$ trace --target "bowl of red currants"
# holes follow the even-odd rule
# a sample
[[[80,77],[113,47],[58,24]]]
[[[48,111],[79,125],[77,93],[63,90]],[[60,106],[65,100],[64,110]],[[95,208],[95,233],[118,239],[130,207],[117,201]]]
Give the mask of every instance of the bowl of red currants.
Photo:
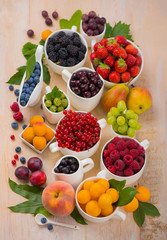
[[[56,129],[56,135],[55,133],[56,142],[52,143],[49,147],[51,151],[51,152],[55,152],[59,151],[64,155],[72,155],[77,157],[80,159],[84,159],[89,157],[93,155],[97,150],[99,146],[101,137],[101,131],[106,125],[107,124],[105,119],[103,119],[97,120],[90,112],[74,111],[70,110],[68,111],[64,110],[63,112],[65,116],[61,118],[58,123]]]
[[[144,139],[141,143],[136,140],[132,139],[128,137],[117,137],[110,139],[104,146],[101,153],[101,161],[100,166],[102,171],[97,175],[109,179],[113,178],[120,181],[122,180],[126,180],[127,185],[135,183],[141,176],[143,173],[144,169],[146,165],[147,157],[145,150],[149,147],[149,141]]]
[[[85,68],[80,68],[72,73],[72,74],[68,71],[66,69],[62,71],[62,77],[67,83],[67,94],[70,100],[71,105],[77,109],[79,110],[88,112],[93,110],[99,103],[103,93],[104,86],[104,82],[100,75],[96,72],[91,69],[87,68],[83,67]]]

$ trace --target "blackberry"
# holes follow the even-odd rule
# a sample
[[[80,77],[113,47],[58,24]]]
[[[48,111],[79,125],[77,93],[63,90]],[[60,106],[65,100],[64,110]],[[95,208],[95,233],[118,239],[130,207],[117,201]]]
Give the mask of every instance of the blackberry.
[[[82,61],[84,58],[84,53],[80,51],[79,50],[78,55],[77,57],[79,61]]]
[[[58,39],[59,38],[66,36],[65,32],[61,31],[57,34]]]
[[[60,43],[59,42],[59,37],[57,35],[53,37],[55,41],[56,44]]]
[[[54,52],[50,52],[48,55],[48,57],[51,61],[55,62],[58,61],[59,55],[59,54]]]
[[[56,44],[54,47],[54,51],[58,52],[61,47],[61,45],[60,44]]]
[[[78,48],[78,47],[72,45],[68,45],[67,48],[67,50],[72,57],[76,56],[76,54],[77,54],[79,49]]]
[[[53,38],[49,38],[47,44],[48,45],[53,45],[53,47],[56,43],[55,39]]]
[[[76,37],[79,38],[79,35],[75,32],[71,35],[70,39],[72,40]]]
[[[62,58],[58,59],[59,60],[55,63],[61,66],[67,66],[67,61],[64,59],[60,59]]]
[[[67,61],[67,66],[72,66],[76,65],[76,62],[74,58],[68,58]]]
[[[65,36],[60,39],[60,43],[62,47],[66,47],[69,43],[69,38],[66,36]]]
[[[73,40],[73,45],[75,45],[79,47],[80,47],[81,43],[81,41],[79,37],[75,37]]]
[[[58,51],[60,58],[65,59],[67,58],[68,54],[67,50],[64,48],[62,48]]]
[[[80,49],[81,53],[82,51],[85,55],[86,51],[86,46],[85,45],[81,43]]]
[[[54,46],[52,45],[47,45],[46,49],[47,53],[48,54],[53,51],[54,51]]]

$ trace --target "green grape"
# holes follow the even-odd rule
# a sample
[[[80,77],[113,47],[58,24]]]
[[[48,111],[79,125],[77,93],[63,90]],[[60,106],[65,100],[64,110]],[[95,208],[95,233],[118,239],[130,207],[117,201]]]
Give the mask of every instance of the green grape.
[[[116,117],[114,116],[110,116],[112,117],[107,118],[107,124],[112,125],[116,123]]]
[[[113,126],[112,124],[112,127],[115,133],[116,132],[117,134],[118,130],[118,124],[116,122]]]
[[[130,137],[134,137],[135,135],[135,129],[130,127],[129,127],[127,131],[128,136]]]
[[[127,110],[125,113],[125,117],[128,119],[133,119],[135,116],[135,114],[133,110]]]
[[[110,110],[111,114],[116,117],[120,114],[119,110],[115,107],[112,107]]]
[[[128,125],[126,124],[123,125],[118,127],[118,132],[122,134],[125,134],[126,133],[128,129]]]
[[[107,118],[110,118],[112,115],[112,113],[110,112],[107,113]]]
[[[117,124],[121,126],[125,124],[125,118],[123,116],[119,116],[118,118],[117,116]]]
[[[52,101],[48,100],[46,100],[45,103],[46,107],[48,107],[48,108],[52,105]]]
[[[126,108],[126,106],[125,101],[122,100],[118,102],[117,107],[120,112],[124,112]]]
[[[55,106],[60,106],[61,104],[61,99],[56,97],[57,98],[54,98],[53,102]]]
[[[137,121],[134,119],[130,119],[128,123],[129,126],[133,128],[136,128],[137,124]]]
[[[140,130],[141,126],[141,124],[137,122],[136,130]]]
[[[138,115],[137,114],[133,114],[135,115],[133,119],[136,119],[134,120],[138,121]]]

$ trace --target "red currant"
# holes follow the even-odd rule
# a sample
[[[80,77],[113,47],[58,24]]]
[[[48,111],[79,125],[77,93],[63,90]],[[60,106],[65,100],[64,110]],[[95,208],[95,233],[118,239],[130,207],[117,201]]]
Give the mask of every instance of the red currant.
[[[16,160],[13,160],[11,161],[12,165],[16,165]]]
[[[13,135],[12,135],[9,137],[13,140],[15,140],[15,136]]]
[[[65,116],[67,114],[67,110],[64,110],[63,113]]]
[[[19,160],[17,159],[19,158],[17,154],[15,154],[14,157],[15,160]]]

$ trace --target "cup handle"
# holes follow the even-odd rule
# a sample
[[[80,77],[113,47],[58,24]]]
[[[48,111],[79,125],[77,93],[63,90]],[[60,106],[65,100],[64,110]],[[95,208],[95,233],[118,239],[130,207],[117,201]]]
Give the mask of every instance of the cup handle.
[[[43,46],[42,45],[38,45],[35,55],[36,59],[36,61],[40,63],[41,61],[41,60],[43,53]]]
[[[94,45],[96,44],[96,40],[94,38],[91,42],[91,49],[93,50]]]
[[[83,172],[85,173],[92,169],[94,166],[94,162],[91,158],[87,158],[81,161],[81,162],[83,166]]]
[[[103,170],[99,172],[96,176],[102,178],[106,178],[106,170],[104,168]]]
[[[101,128],[102,130],[107,124],[106,120],[103,118],[99,120],[98,121],[99,124]]]
[[[117,211],[115,215],[119,217],[119,220],[120,218],[123,222],[126,218],[126,215],[122,212],[121,211]]]
[[[51,92],[52,91],[50,87],[48,85],[45,89],[45,93],[47,94]]]
[[[139,144],[146,150],[149,146],[149,142],[146,138],[145,140],[144,140]]]
[[[53,142],[55,143],[50,144],[49,148],[51,152],[56,152],[60,150],[60,147],[58,147],[58,142]]]
[[[71,29],[73,31],[77,32],[77,27],[73,25]]]
[[[69,79],[70,79],[72,75],[68,70],[64,69],[62,72],[62,76],[63,80],[67,83]]]

